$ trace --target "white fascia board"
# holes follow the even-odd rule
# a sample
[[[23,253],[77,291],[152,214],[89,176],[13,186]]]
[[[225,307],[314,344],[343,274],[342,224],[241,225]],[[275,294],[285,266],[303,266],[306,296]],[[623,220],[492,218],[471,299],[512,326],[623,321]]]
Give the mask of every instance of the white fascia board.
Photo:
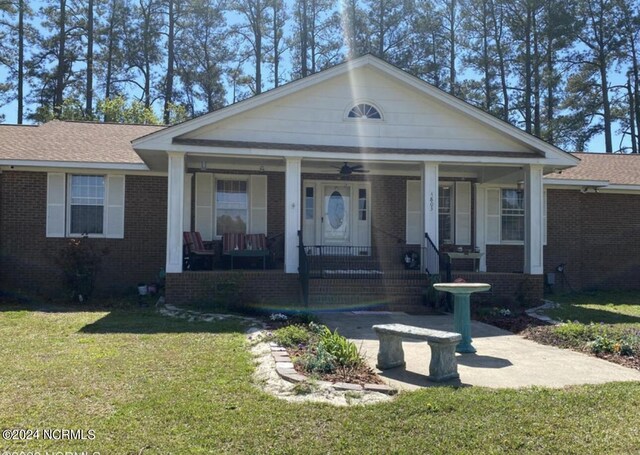
[[[275,148],[270,149],[223,147],[211,147],[176,144],[172,144],[165,147],[166,152],[183,152],[191,154],[210,155],[265,157],[286,157],[308,159],[327,159],[343,161],[361,160],[411,162],[437,162],[443,164],[461,164],[474,165],[483,164],[492,165],[499,164],[515,166],[526,164],[535,164],[548,165],[548,161],[544,157],[534,158],[461,155],[429,155],[394,153],[376,153],[372,154],[360,153],[329,152],[319,151],[280,149]]]
[[[543,185],[549,187],[547,186],[567,187],[565,186],[574,187],[583,187],[587,186],[592,187],[609,187],[609,181],[605,180],[590,180],[568,179],[561,179],[543,178]]]
[[[628,193],[633,194],[640,193],[640,185],[633,185],[615,184],[611,184],[604,188],[599,188],[599,192],[612,193]]]
[[[26,167],[51,168],[89,169],[111,170],[128,171],[147,171],[150,169],[143,163],[106,163],[84,162],[58,161],[34,160],[0,160],[0,166]]]

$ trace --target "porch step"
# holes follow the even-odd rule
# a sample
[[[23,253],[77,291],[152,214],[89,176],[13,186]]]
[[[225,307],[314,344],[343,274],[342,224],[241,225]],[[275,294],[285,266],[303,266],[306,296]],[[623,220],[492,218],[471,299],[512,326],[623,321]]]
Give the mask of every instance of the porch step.
[[[428,284],[428,280],[411,280],[401,279],[379,280],[347,279],[311,279],[309,283],[309,303],[311,307],[319,309],[368,309],[402,311],[414,311],[424,307],[424,294]]]

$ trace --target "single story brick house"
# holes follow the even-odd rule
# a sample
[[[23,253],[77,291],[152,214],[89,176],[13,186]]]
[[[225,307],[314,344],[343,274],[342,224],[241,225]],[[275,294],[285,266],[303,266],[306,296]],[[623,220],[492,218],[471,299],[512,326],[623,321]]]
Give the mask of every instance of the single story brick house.
[[[545,284],[555,287],[640,289],[640,156],[566,153],[374,57],[364,56],[173,127],[52,121],[40,126],[0,125],[0,282],[1,288],[49,293],[60,291],[60,274],[54,259],[69,238],[87,233],[96,246],[108,248],[97,287],[104,292],[120,292],[154,280],[161,268],[166,269],[166,298],[175,303],[210,297],[220,283],[236,280],[249,297],[289,303],[381,302],[402,306],[420,304],[428,274],[441,273],[445,253],[455,276],[493,284],[493,296],[541,297]],[[227,234],[258,234],[266,236],[270,259],[265,269],[250,256],[237,258],[233,271],[220,241]],[[185,258],[183,232],[196,231],[216,250],[206,270],[196,270]]]

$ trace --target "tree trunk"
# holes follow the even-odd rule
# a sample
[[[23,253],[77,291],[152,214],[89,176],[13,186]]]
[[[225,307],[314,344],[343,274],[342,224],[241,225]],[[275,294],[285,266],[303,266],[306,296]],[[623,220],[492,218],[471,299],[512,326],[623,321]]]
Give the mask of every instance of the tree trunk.
[[[537,24],[535,14],[535,10],[532,13],[532,26],[533,48],[533,59],[532,63],[533,79],[533,98],[534,102],[533,109],[533,134],[537,137],[541,137],[541,92],[540,67],[539,40],[539,36],[537,28]]]
[[[631,139],[632,153],[637,154],[638,150],[636,139],[635,108],[635,103],[631,80],[628,79],[627,85],[629,104],[629,119],[630,131]]]
[[[255,29],[255,62],[256,66],[255,71],[255,94],[260,94],[262,90],[262,73],[261,69],[262,57],[262,9],[261,0],[257,0],[256,5],[256,24],[254,25]]]
[[[54,103],[53,110],[55,118],[60,118],[62,110],[64,87],[65,61],[66,17],[66,0],[60,0],[59,30],[58,57],[58,62],[56,72],[56,82],[54,96]]]
[[[276,89],[279,85],[279,65],[280,55],[278,47],[279,43],[278,32],[279,34],[278,25],[278,0],[273,0],[273,22],[274,44],[273,49],[274,71],[274,86]]]
[[[168,125],[170,122],[171,106],[173,99],[174,65],[174,39],[175,27],[174,4],[174,0],[168,0],[168,28],[167,51],[167,71],[164,98],[165,98],[163,119],[164,123]]]
[[[449,7],[449,14],[450,28],[449,32],[450,48],[450,90],[449,90],[451,94],[455,95],[456,89],[456,66],[455,62],[456,54],[456,35],[455,31],[456,11],[457,7],[456,0],[451,0]]]
[[[17,123],[22,125],[23,121],[24,99],[24,95],[23,91],[24,87],[24,13],[25,7],[24,0],[19,0],[18,15],[18,76],[17,99]]]
[[[301,14],[300,47],[301,69],[301,73],[302,77],[306,77],[308,74],[308,39],[307,4],[307,0],[301,0],[302,9]]]
[[[613,153],[612,136],[612,131],[611,112],[609,95],[608,90],[608,81],[606,61],[605,56],[601,53],[599,61],[599,67],[601,79],[601,89],[603,105],[604,123],[605,145],[605,153]]]
[[[93,62],[94,54],[93,56],[94,34],[94,0],[88,0],[87,9],[87,50],[86,63],[87,67],[86,78],[86,100],[85,115],[89,118],[93,118]]]
[[[527,5],[527,13],[525,28],[525,38],[524,42],[525,46],[524,65],[524,77],[525,79],[523,101],[524,99],[524,107],[523,105],[525,124],[525,131],[530,134],[532,132],[531,97],[532,92],[531,49],[531,29],[532,15],[531,8]]]

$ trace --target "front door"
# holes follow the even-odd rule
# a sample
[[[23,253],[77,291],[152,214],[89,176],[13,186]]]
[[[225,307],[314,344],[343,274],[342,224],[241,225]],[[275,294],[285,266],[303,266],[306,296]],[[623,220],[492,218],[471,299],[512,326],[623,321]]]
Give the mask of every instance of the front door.
[[[326,185],[323,189],[323,198],[321,223],[322,241],[322,245],[349,245],[351,240],[351,186],[347,185]]]

